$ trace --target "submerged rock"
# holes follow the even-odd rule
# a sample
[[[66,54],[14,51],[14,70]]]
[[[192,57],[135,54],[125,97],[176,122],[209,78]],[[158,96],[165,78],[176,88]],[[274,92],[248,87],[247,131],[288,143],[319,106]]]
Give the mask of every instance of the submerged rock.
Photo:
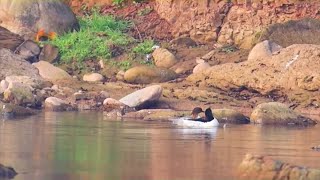
[[[144,109],[142,110],[128,113],[123,116],[125,118],[131,118],[143,120],[152,121],[168,121],[171,119],[179,117],[186,116],[190,115],[190,112],[184,111],[176,111],[169,109]]]
[[[54,97],[48,97],[45,101],[45,109],[51,111],[63,111],[74,110],[74,108],[67,102],[58,98]]]
[[[301,179],[306,180],[320,180],[320,170],[316,169],[313,169],[305,167],[293,165],[276,160],[271,159],[270,157],[260,156],[256,156],[249,154],[247,154],[242,162],[239,167],[239,176],[236,176],[240,179],[246,180],[250,179],[259,180],[301,180]]]
[[[134,107],[142,106],[149,102],[157,101],[162,96],[162,92],[163,88],[159,85],[152,85],[154,86],[150,86],[143,89],[141,89],[130,94],[126,96],[119,100],[122,103],[130,107]]]
[[[34,115],[39,112],[38,111],[30,109],[31,108],[24,108],[24,107],[11,104],[3,103],[0,102],[0,114],[6,118],[11,118],[22,117],[27,116]]]
[[[14,170],[14,168],[2,165],[1,163],[0,165],[0,178],[7,178],[11,179],[15,177],[18,173]]]
[[[250,122],[249,118],[240,113],[235,110],[231,109],[213,109],[213,114],[215,118],[220,122],[218,123],[229,123],[242,124],[246,124],[250,123]]]
[[[267,103],[263,103],[257,106],[253,111],[250,117],[251,122],[260,124],[289,125],[312,125],[316,124],[316,122],[306,117],[302,116],[290,109],[284,104],[276,102],[271,102]]]

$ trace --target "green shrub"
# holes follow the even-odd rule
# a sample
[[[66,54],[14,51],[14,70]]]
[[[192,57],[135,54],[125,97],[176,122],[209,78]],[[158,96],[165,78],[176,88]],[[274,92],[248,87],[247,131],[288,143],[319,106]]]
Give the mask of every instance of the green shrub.
[[[96,12],[93,12],[92,15],[83,17],[79,19],[80,27],[80,31],[66,33],[50,42],[58,47],[61,55],[61,59],[60,62],[68,63],[73,61],[82,62],[88,59],[107,59],[111,58],[110,46],[124,46],[129,44],[132,40],[132,38],[122,33],[130,27],[130,23],[126,21],[117,20],[112,16],[103,16]]]
[[[149,54],[153,51],[152,48],[154,45],[154,41],[152,40],[145,40],[145,41],[139,44],[135,47],[134,46],[133,51],[134,53],[142,55]]]
[[[112,65],[117,67],[120,68],[120,69],[125,71],[131,68],[132,66],[132,62],[128,60],[124,60],[126,61],[114,62],[111,63]]]

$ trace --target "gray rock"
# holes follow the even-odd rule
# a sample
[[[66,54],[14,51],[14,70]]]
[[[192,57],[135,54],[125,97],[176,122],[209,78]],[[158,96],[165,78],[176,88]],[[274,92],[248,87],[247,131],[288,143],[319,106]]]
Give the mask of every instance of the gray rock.
[[[47,32],[55,32],[59,34],[77,29],[79,29],[78,22],[74,14],[70,8],[64,3],[60,0],[45,0],[47,1],[39,0],[0,0],[0,19],[2,20],[0,24],[1,26],[6,28],[12,32],[16,33],[20,35],[27,35],[38,31],[39,29],[43,29]]]
[[[0,102],[0,115],[2,115],[6,118],[10,118],[23,117],[37,114],[39,111],[34,110],[29,108],[21,107],[23,106],[18,106],[13,104],[9,104]]]
[[[297,113],[290,109],[284,104],[276,102],[271,102],[267,103],[263,103],[257,106],[253,111],[250,117],[251,122],[260,124],[289,125],[312,125],[316,124],[316,122],[312,120]]]
[[[8,84],[13,83],[20,83],[29,86],[33,89],[41,89],[47,87],[51,84],[47,84],[43,79],[37,79],[27,76],[7,76],[5,79],[6,82],[8,82]]]
[[[18,173],[11,167],[3,166],[5,165],[0,164],[0,177],[3,178],[7,178],[11,179],[15,177]]]
[[[39,71],[27,61],[23,59],[18,55],[14,54],[10,50],[6,49],[0,49],[0,67],[2,67],[0,73],[0,79],[4,79],[5,77],[14,75],[21,76],[28,76],[37,79],[41,79],[41,76],[39,75]]]
[[[72,79],[72,77],[65,71],[59,68],[54,66],[48,62],[44,61],[40,61],[32,64],[38,69],[41,76],[42,77],[47,80],[53,82],[59,80],[68,79]]]
[[[45,44],[41,51],[41,52],[39,56],[39,60],[42,61],[46,61],[50,63],[53,63],[57,61],[59,57],[59,49],[56,47],[50,44]]]
[[[9,50],[13,51],[24,41],[23,38],[18,35],[13,33],[6,29],[2,27],[0,27],[0,49],[4,48],[7,49],[11,49]]]
[[[105,99],[110,97],[110,94],[109,93],[105,91],[101,91],[100,94],[101,97]]]
[[[20,44],[14,52],[19,55],[24,59],[32,63],[38,61],[38,57],[40,53],[40,47],[34,42],[30,40],[26,40],[28,41],[24,41],[21,45]]]
[[[249,61],[252,60],[254,61],[255,60],[268,57],[271,57],[273,53],[274,53],[281,50],[282,48],[281,46],[277,44],[267,40],[266,40],[262,42],[261,42],[254,46],[252,50],[250,52],[248,58]]]
[[[8,88],[3,92],[4,96],[3,100],[6,102],[8,102],[12,103],[16,105],[31,105],[31,106],[35,105],[36,100],[32,92],[32,88],[28,85],[22,83],[16,82],[10,82]]]
[[[150,86],[143,89],[141,89],[130,94],[126,96],[119,100],[122,103],[129,106],[130,107],[136,107],[141,106],[149,102],[157,101],[162,96],[162,92],[163,88],[159,85],[152,85],[154,86]]]

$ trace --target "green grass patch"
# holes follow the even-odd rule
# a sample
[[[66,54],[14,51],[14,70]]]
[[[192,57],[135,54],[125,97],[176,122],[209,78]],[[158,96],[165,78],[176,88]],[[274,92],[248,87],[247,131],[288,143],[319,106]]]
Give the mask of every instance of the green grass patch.
[[[78,31],[66,33],[58,37],[49,43],[57,46],[59,49],[61,57],[60,59],[60,63],[65,63],[76,62],[80,63],[88,59],[108,59],[112,58],[112,54],[110,48],[116,46],[125,46],[132,42],[133,38],[125,34],[125,32],[130,26],[130,22],[121,20],[117,20],[112,16],[104,16],[94,11],[91,15],[84,16],[79,19],[80,27],[81,29]]]
[[[133,48],[133,52],[140,55],[144,55],[149,54],[153,51],[152,48],[155,44],[153,40],[145,40],[144,42],[140,43],[135,47]]]

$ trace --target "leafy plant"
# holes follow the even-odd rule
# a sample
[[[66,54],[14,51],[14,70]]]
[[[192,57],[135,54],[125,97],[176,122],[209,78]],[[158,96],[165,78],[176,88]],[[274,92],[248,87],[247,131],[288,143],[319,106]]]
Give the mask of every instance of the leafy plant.
[[[114,62],[110,63],[115,66],[116,66],[122,70],[126,71],[127,70],[131,68],[132,66],[132,65],[131,61],[125,60],[126,61]]]
[[[154,41],[152,40],[145,40],[145,41],[139,44],[135,47],[133,48],[133,52],[137,54],[144,55],[149,54],[153,51],[152,48],[154,45]]]
[[[117,20],[112,16],[104,16],[100,15],[96,10],[90,15],[85,16],[79,19],[81,29],[78,31],[66,33],[61,36],[59,36],[49,43],[56,45],[59,49],[61,56],[61,62],[68,63],[74,61],[82,62],[87,59],[108,59],[112,57],[109,47],[113,45],[118,46],[123,46],[129,44],[132,40],[132,38],[122,33],[130,27],[130,23],[127,21],[123,21]]]
[[[113,4],[117,6],[122,6],[125,1],[126,0],[112,0]]]

